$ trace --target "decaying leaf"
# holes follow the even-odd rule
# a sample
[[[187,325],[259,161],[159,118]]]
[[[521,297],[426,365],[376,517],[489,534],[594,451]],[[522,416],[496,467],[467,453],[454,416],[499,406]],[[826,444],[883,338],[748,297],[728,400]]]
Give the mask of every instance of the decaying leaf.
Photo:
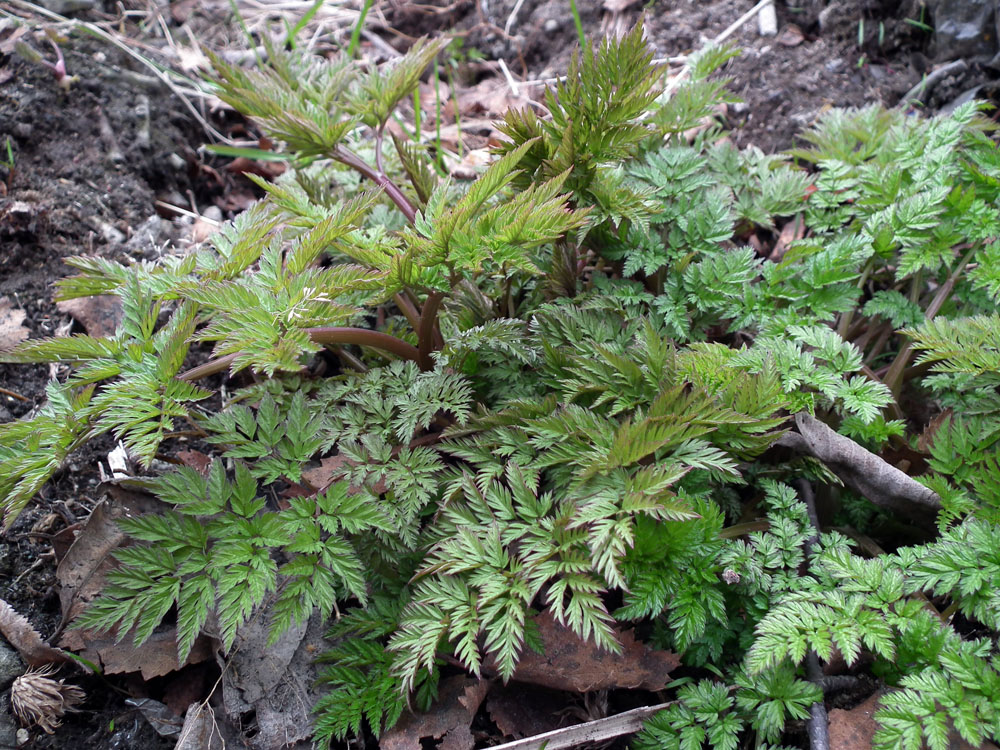
[[[878,726],[873,716],[878,709],[879,694],[876,693],[851,710],[834,709],[829,712],[829,748],[836,750],[870,750],[873,746],[873,739]],[[953,728],[949,734],[947,746],[953,750],[974,750],[974,747],[961,738]],[[996,750],[996,745],[987,741],[981,746],[979,750]]]
[[[104,575],[115,565],[111,555],[125,540],[126,536],[117,523],[119,519],[127,515],[134,516],[163,509],[163,504],[147,493],[135,492],[111,485],[106,485],[106,497],[96,506],[70,548],[57,567],[56,575],[60,585],[60,597],[64,625],[69,624],[93,598],[100,594],[104,584]]]
[[[212,708],[200,703],[192,703],[188,708],[183,725],[174,750],[224,750],[228,745],[223,737],[224,726],[217,720]]]
[[[556,689],[580,692],[616,688],[639,688],[652,691],[663,689],[669,680],[670,672],[680,664],[679,656],[671,652],[655,650],[636,640],[632,630],[620,631],[618,638],[623,647],[622,654],[614,654],[584,640],[545,613],[535,618],[544,646],[544,656],[529,650],[523,652],[512,679]]]
[[[63,313],[69,315],[81,325],[89,335],[96,337],[106,337],[113,336],[123,317],[123,311],[120,298],[113,295],[100,295],[91,297],[76,298],[57,302],[56,307]]]
[[[22,325],[26,313],[22,310],[14,308],[8,297],[0,297],[0,350],[12,348],[25,339],[30,335],[30,330]]]
[[[212,458],[201,451],[193,450],[179,450],[176,455],[177,457],[184,465],[194,469],[203,477],[207,477],[212,463]]]
[[[19,653],[26,663],[33,667],[41,667],[55,663],[70,661],[71,657],[61,649],[51,647],[34,628],[27,619],[18,613],[4,600],[0,598],[0,631],[6,639]]]
[[[356,462],[342,455],[336,455],[331,457],[321,459],[319,467],[303,470],[302,475],[303,479],[316,489],[323,489],[344,477],[348,470],[356,466]],[[378,494],[386,492],[387,488],[384,479],[380,479],[371,486],[372,491]],[[348,490],[348,494],[356,494],[361,489],[353,486]]]
[[[472,721],[491,685],[489,681],[455,675],[441,682],[438,700],[429,712],[418,714],[407,714],[390,730],[381,736],[379,744],[381,750],[421,750],[423,737],[442,740],[437,746],[438,750],[473,750],[474,740],[470,727]]]
[[[114,566],[113,553],[127,539],[116,521],[124,516],[155,512],[162,509],[163,504],[150,494],[108,484],[105,499],[96,507],[57,568],[64,625],[69,624],[104,589],[106,573]],[[177,671],[176,629],[170,627],[158,630],[140,647],[135,647],[128,636],[119,641],[115,633],[100,633],[85,629],[67,629],[59,641],[60,645],[102,666],[103,671],[110,674],[140,672],[145,680]],[[197,663],[212,658],[213,652],[211,640],[201,635],[192,648],[187,663]]]
[[[560,727],[560,713],[565,707],[565,701],[558,693],[533,686],[513,683],[505,686],[495,686],[487,699],[487,709],[491,719],[505,736],[519,739],[544,733]]]
[[[246,736],[246,745],[257,750],[279,750],[305,741],[311,736],[312,720],[310,710],[318,697],[313,688],[317,675],[315,657],[323,649],[325,625],[319,615],[315,613],[306,624],[290,626],[273,645],[267,645],[270,626],[267,617],[253,618],[238,630],[231,654],[227,660],[219,659],[223,670],[223,704],[226,715],[235,726],[240,726]],[[249,726],[244,718],[249,715],[255,716],[255,724]]]

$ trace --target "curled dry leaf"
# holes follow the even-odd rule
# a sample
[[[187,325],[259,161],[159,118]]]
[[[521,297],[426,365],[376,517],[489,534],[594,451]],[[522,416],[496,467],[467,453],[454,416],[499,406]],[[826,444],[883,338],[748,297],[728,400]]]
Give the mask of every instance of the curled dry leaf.
[[[70,661],[71,657],[63,650],[50,646],[34,628],[26,618],[19,614],[4,600],[0,598],[0,631],[6,639],[19,653],[26,663],[33,667],[42,667],[56,663]]]
[[[278,637],[276,642],[269,644],[270,624],[265,616],[253,618],[239,628],[228,660],[217,657],[223,670],[222,687],[223,708],[229,724],[240,727],[246,737],[241,745],[257,750],[278,750],[307,741],[311,734],[312,720],[310,709],[318,698],[315,686],[318,671],[314,657],[324,649],[323,635],[327,626],[317,611],[304,623],[294,623]],[[245,717],[253,715],[254,723],[248,723]]]
[[[52,676],[56,670],[51,664],[38,669],[34,669],[15,679],[11,688],[11,704],[15,714],[26,725],[39,727],[48,734],[52,734],[60,725],[63,716],[84,700],[85,694],[78,686],[65,684],[63,680],[56,680]]]

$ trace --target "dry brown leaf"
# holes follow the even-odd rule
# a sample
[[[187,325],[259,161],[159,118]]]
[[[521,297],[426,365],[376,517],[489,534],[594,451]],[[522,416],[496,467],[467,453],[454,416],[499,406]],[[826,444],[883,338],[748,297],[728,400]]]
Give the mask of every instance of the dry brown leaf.
[[[10,300],[6,297],[0,297],[0,350],[11,349],[30,335],[29,329],[21,325],[26,315],[23,310],[13,308]]]
[[[112,295],[101,295],[92,297],[78,298],[56,302],[56,307],[63,313],[71,316],[84,328],[87,334],[96,337],[109,337],[114,335],[123,315],[120,297]]]
[[[34,628],[27,619],[18,613],[4,600],[0,598],[0,631],[6,639],[19,653],[26,663],[33,667],[38,667],[54,663],[70,661],[71,657],[63,650],[51,647]]]
[[[490,153],[489,149],[485,148],[469,149],[464,153],[461,160],[449,167],[450,174],[453,178],[463,180],[474,180],[478,178],[493,160]]]
[[[103,588],[105,573],[115,565],[110,556],[126,538],[116,521],[127,515],[136,515],[162,509],[163,505],[151,495],[113,486],[105,486],[106,496],[94,509],[68,551],[58,565],[56,574],[60,587],[60,601],[62,606],[63,624],[69,624]]]
[[[804,237],[806,229],[802,214],[798,214],[783,226],[777,240],[767,259],[773,262],[781,262],[790,245],[794,242],[800,240]]]
[[[656,650],[636,641],[632,630],[621,631],[617,636],[623,648],[622,654],[614,654],[582,639],[571,630],[555,621],[549,614],[543,613],[535,618],[544,647],[544,655],[540,655],[531,650],[524,650],[513,676],[514,680],[562,690],[581,692],[614,688],[639,688],[652,691],[662,690],[669,680],[670,672],[680,664],[679,656],[671,652]]]
[[[781,45],[787,47],[795,47],[805,41],[805,36],[801,28],[794,24],[787,24],[776,38],[776,42]]]
[[[197,450],[184,450],[176,452],[177,457],[184,465],[194,469],[203,477],[207,477],[209,473],[212,461],[211,457]]]
[[[821,461],[849,487],[877,505],[912,514],[922,509],[926,515],[940,507],[940,499],[937,494],[849,438],[841,435],[819,420],[804,412],[794,415],[798,433],[787,433],[777,443],[806,453]]]
[[[394,727],[381,736],[379,743],[380,750],[422,750],[422,738],[439,739],[438,750],[472,750],[474,741],[470,725],[492,683],[486,680],[478,680],[459,675],[445,679],[441,684],[438,699],[430,711],[420,714],[405,714]]]
[[[145,681],[175,672],[181,667],[178,663],[175,627],[155,631],[141,646],[135,647],[130,634],[119,643],[115,634],[97,633],[91,630],[70,630],[59,640],[64,646],[80,653],[83,658],[101,665],[106,674],[140,673]],[[185,664],[196,664],[212,659],[214,655],[213,642],[207,637],[201,634],[195,641]]]
[[[321,490],[344,477],[350,469],[356,466],[355,462],[345,456],[339,455],[321,459],[320,466],[302,471],[302,476],[312,487]],[[380,480],[370,487],[375,494],[382,494],[388,490],[384,480]],[[362,489],[353,485],[347,492],[351,495],[356,494]]]
[[[468,118],[502,119],[510,109],[521,109],[530,105],[528,98],[520,93],[515,94],[505,78],[499,76],[482,80],[474,86],[457,91],[457,106],[463,127]],[[450,118],[454,118],[455,101],[453,100],[445,109],[445,114]]]
[[[487,709],[491,719],[504,735],[518,739],[542,734],[560,727],[559,712],[565,708],[565,700],[560,699],[557,692],[529,685],[509,685],[495,687],[490,693],[487,699]]]
[[[877,692],[861,704],[850,710],[834,709],[829,712],[829,747],[833,750],[870,750],[873,746],[873,739],[878,726],[873,716],[878,707],[879,694]],[[963,740],[953,728],[949,736],[948,746],[953,750],[974,750],[973,746]],[[996,750],[996,745],[986,741],[979,750]]]
[[[917,446],[919,451],[927,453],[933,444],[936,435],[943,425],[950,421],[953,415],[953,410],[949,408],[944,410],[930,421],[921,434],[918,439]]]
[[[874,694],[863,703],[850,710],[840,709],[832,709],[828,715],[828,730],[831,749],[842,750],[871,750],[873,743],[873,738],[877,725],[872,717],[877,707],[878,694]]]
[[[174,750],[224,750],[227,745],[223,738],[220,724],[217,720],[211,707],[207,707],[201,703],[192,703],[188,708],[183,725]]]
[[[113,553],[126,538],[116,521],[126,515],[136,515],[161,510],[164,505],[150,494],[108,484],[105,498],[95,509],[57,567],[56,575],[60,585],[60,597],[64,624],[68,624],[104,589],[106,573],[114,566]],[[175,628],[155,632],[141,647],[135,648],[127,635],[119,644],[115,634],[99,633],[91,630],[67,629],[58,643],[63,647],[79,653],[88,660],[100,663],[106,673],[141,672],[145,680],[178,670]],[[213,657],[212,644],[208,638],[201,636],[196,640],[186,663],[197,663]]]

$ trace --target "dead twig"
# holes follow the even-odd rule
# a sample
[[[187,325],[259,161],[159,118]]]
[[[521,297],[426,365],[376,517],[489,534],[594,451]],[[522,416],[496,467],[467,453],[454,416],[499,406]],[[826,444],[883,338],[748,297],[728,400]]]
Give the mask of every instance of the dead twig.
[[[962,58],[944,65],[928,74],[919,82],[904,94],[896,107],[905,108],[919,101],[919,97],[928,92],[941,81],[949,75],[967,69],[968,65]]]
[[[30,399],[18,393],[8,389],[0,387],[0,394],[5,395],[18,400],[25,402],[29,401]]]
[[[824,463],[849,487],[879,506],[910,514],[916,509],[931,512],[941,508],[941,501],[937,494],[849,438],[841,435],[819,420],[803,411],[794,416],[798,432],[787,433],[778,440],[779,444],[810,455]]]
[[[633,709],[629,711],[588,722],[547,732],[534,736],[495,746],[491,750],[561,750],[604,741],[639,731],[642,727],[644,721],[656,713],[671,706],[672,702]]]

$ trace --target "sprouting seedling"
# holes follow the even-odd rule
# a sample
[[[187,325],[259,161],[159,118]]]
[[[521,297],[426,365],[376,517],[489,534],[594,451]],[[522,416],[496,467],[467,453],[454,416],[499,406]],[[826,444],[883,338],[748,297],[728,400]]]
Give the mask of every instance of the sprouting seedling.
[[[55,33],[46,28],[45,32],[55,52],[56,59],[54,63],[47,60],[36,50],[25,42],[19,40],[15,44],[15,51],[26,61],[42,65],[50,70],[55,78],[57,83],[64,91],[68,92],[72,84],[79,80],[78,76],[67,74],[64,56],[56,41]]]
[[[4,155],[0,160],[0,165],[7,169],[7,174],[4,183],[7,195],[10,192],[15,174],[15,157],[13,149],[11,136],[7,135],[5,139]]]

